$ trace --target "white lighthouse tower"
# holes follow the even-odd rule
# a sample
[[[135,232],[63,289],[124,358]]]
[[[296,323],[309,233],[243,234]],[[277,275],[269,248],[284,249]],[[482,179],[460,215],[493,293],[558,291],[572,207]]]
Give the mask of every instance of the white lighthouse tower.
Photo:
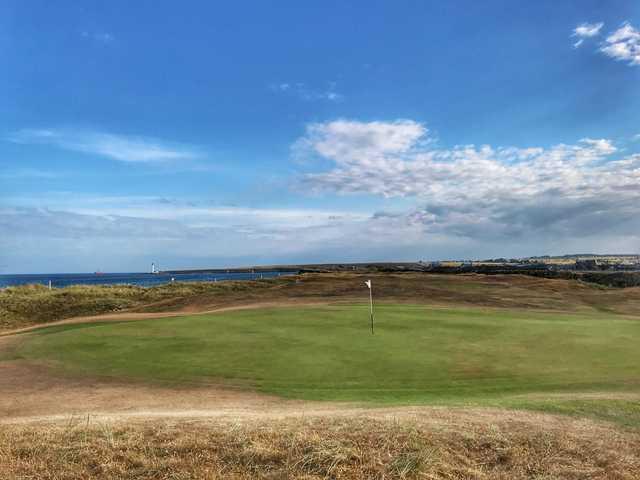
[[[157,268],[156,267],[155,262],[152,262],[151,267],[151,274],[157,274],[158,272]]]

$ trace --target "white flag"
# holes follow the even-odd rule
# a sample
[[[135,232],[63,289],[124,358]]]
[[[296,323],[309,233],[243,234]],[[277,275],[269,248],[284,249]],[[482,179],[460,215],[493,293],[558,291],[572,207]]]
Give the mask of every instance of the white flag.
[[[372,287],[371,280],[368,280],[364,282],[368,287],[370,290]]]

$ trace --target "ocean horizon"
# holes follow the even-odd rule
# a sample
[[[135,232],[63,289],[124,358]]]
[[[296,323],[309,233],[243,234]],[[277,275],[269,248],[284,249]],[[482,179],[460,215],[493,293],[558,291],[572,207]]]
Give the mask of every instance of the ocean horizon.
[[[294,274],[296,272],[266,271],[261,272],[199,273],[150,273],[146,272],[96,273],[61,273],[27,274],[0,274],[0,288],[4,288],[32,284],[51,285],[52,288],[60,288],[75,285],[133,285],[146,287],[166,284],[174,282],[196,282],[242,280],[252,280],[272,278],[284,275]]]

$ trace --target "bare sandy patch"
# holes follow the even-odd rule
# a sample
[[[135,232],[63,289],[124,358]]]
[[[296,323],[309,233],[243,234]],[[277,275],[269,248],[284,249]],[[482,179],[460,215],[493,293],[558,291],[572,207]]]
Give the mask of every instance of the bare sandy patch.
[[[0,421],[9,421],[45,418],[68,417],[72,415],[103,415],[114,414],[132,416],[166,416],[176,412],[205,412],[213,416],[235,415],[282,410],[303,410],[303,402],[278,398],[249,391],[215,385],[199,386],[163,386],[139,384],[106,379],[94,379],[83,377],[66,377],[44,366],[27,363],[23,361],[6,361],[0,363]]]

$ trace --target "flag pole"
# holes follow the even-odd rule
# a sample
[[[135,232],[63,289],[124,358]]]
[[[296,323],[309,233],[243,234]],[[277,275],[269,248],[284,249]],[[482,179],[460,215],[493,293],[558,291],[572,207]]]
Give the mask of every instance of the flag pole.
[[[372,290],[372,284],[371,280],[369,280],[364,283],[368,286],[370,294],[370,313],[371,331],[372,336],[374,333],[374,313],[373,309]]]
[[[372,336],[374,333],[374,318],[373,307],[372,292],[372,288],[369,289],[370,293],[370,302],[371,326],[371,330]]]

